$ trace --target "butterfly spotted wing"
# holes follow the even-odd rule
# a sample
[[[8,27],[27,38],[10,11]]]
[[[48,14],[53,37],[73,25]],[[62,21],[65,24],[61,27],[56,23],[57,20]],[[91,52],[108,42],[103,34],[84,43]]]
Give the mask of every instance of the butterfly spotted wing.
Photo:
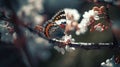
[[[60,27],[53,25],[57,23],[56,22],[62,19],[66,19],[65,12],[66,11],[62,10],[57,13],[56,14],[56,15],[52,17],[52,19],[48,21],[45,27],[44,33],[47,38],[48,38],[52,37],[50,35],[51,33],[54,34],[53,32]]]
[[[63,10],[59,11],[59,12],[55,14],[56,15],[52,17],[52,21],[54,22],[62,19],[66,19],[65,11]]]

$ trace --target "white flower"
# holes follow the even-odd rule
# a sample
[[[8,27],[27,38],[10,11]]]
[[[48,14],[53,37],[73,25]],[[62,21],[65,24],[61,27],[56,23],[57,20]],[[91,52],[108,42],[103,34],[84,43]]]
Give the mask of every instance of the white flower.
[[[90,10],[89,12],[90,16],[92,16],[95,20],[99,20],[98,11]]]
[[[95,21],[96,20],[99,20],[101,18],[98,16],[94,16]]]
[[[107,58],[106,63],[109,63],[110,61],[110,59],[108,59]]]
[[[61,54],[65,54],[65,51],[71,52],[75,50],[75,48],[73,47],[69,47],[69,45],[67,45],[64,47],[54,46],[54,49],[61,53]]]
[[[90,16],[89,12],[85,12],[83,15],[83,18],[89,19],[91,15]]]
[[[71,20],[67,20],[66,23],[69,25],[71,25],[72,21]]]
[[[65,54],[65,52],[64,48],[60,48],[62,54]]]
[[[86,20],[85,18],[81,20],[80,24],[81,24],[85,26],[87,26],[90,22],[89,18],[87,19]]]
[[[80,17],[80,16],[79,12],[75,9],[65,8],[64,10],[66,14],[67,14],[73,15],[74,20],[78,21]]]
[[[75,48],[73,47],[69,47],[67,44],[65,47],[66,51],[71,52],[75,50]]]
[[[114,67],[114,62],[112,57],[111,59],[107,59],[106,62],[102,62],[101,65],[103,67]]]
[[[76,31],[76,35],[84,34],[87,30],[87,24],[85,23],[80,23],[79,25],[78,23],[79,30]]]
[[[57,47],[59,46],[54,46],[54,50],[55,49],[59,52],[63,54],[65,54],[65,49],[63,48]]]
[[[73,47],[69,47],[71,46],[67,45],[63,47],[55,46],[54,45],[54,49],[55,49],[59,52],[63,54],[65,53],[65,51],[71,52],[72,51],[76,49]],[[64,35],[62,39],[65,43],[66,42],[69,40],[70,42],[74,42],[75,41],[72,37],[71,35],[65,35],[65,37]]]
[[[84,13],[83,16],[83,18],[88,19],[90,19],[91,15],[95,20],[99,20],[98,11],[90,10],[89,11]]]
[[[60,48],[58,46],[54,46],[54,50],[55,49],[59,52],[60,52]]]
[[[80,35],[80,30],[77,30],[76,33],[76,35]]]
[[[102,61],[101,66],[104,66],[105,64],[105,62],[103,62]]]
[[[83,34],[87,31],[87,27],[84,27],[80,29],[81,34]]]
[[[82,34],[86,32],[88,28],[87,27],[91,24],[90,21],[92,16],[94,19],[95,20],[99,20],[100,18],[98,15],[98,11],[90,10],[87,12],[87,11],[83,14],[83,18],[79,24],[78,25],[79,30],[76,31],[76,35],[80,35],[82,32]],[[97,27],[96,30],[101,30],[101,28],[99,27]]]
[[[70,42],[74,42],[75,41],[72,37],[72,35],[66,35],[61,38],[65,41],[63,42],[68,42],[66,41],[70,40]]]

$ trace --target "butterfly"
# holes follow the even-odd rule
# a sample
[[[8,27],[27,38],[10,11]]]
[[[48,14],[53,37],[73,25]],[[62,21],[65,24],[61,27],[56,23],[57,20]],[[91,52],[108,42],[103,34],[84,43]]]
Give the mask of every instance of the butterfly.
[[[45,27],[44,32],[45,36],[48,38],[50,38],[50,34],[53,30],[54,31],[59,27],[64,28],[66,23],[66,18],[65,11],[63,10],[61,10],[55,14],[50,21],[49,19]]]

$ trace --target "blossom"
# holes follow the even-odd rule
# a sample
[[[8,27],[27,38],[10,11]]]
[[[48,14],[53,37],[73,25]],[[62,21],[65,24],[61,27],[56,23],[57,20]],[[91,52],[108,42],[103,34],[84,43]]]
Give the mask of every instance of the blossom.
[[[83,14],[83,18],[79,24],[78,25],[79,30],[76,31],[76,35],[80,35],[82,32],[82,34],[86,32],[87,31],[87,27],[91,24],[91,20],[99,20],[100,19],[98,15],[98,12],[93,10],[89,10],[87,13],[87,11]],[[93,17],[93,19],[90,18]]]
[[[85,24],[78,24],[78,28],[80,28],[76,31],[76,35],[84,34],[87,30],[87,25]]]
[[[62,39],[65,44],[66,45],[61,46],[63,47],[55,46],[54,45],[54,49],[55,49],[62,54],[65,54],[66,50],[67,52],[71,52],[76,49],[74,48],[76,47],[70,47],[68,43],[76,41],[71,37],[73,36],[70,35],[66,35],[62,37]]]
[[[78,30],[74,33],[77,35],[80,35],[80,30]]]
[[[54,50],[55,49],[62,54],[65,54],[65,49],[63,48],[57,47],[59,46],[54,46]]]
[[[94,22],[100,20],[100,16],[99,15],[104,13],[104,6],[99,7],[101,8],[95,7],[92,8],[94,9],[84,12],[83,17],[83,18],[79,24],[78,25],[78,29],[76,31],[76,35],[84,34],[88,29],[88,26],[92,25],[92,31],[94,29],[98,31],[105,31],[103,30],[108,28],[103,25],[95,25],[95,26],[92,24],[96,23]]]
[[[61,54],[65,54],[66,50],[68,52],[71,52],[75,50],[75,47],[71,47],[68,45],[67,45],[64,47],[54,46],[54,49],[61,53]]]
[[[78,21],[80,17],[80,16],[79,12],[75,9],[65,8],[64,10],[66,15],[68,16],[65,18],[69,19],[69,16],[74,18],[73,19],[73,20]]]
[[[84,13],[83,16],[83,18],[88,19],[90,19],[91,15],[95,20],[99,20],[98,11],[90,10],[89,11]]]
[[[69,40],[70,42],[74,42],[75,41],[72,37],[72,35],[66,35],[62,37],[62,39],[65,43],[66,42]]]
[[[66,51],[71,52],[75,50],[75,47],[71,47],[67,45],[66,44],[65,49]]]
[[[113,58],[109,59],[107,59],[106,62],[102,62],[101,65],[103,67],[116,67],[114,65],[115,63]]]

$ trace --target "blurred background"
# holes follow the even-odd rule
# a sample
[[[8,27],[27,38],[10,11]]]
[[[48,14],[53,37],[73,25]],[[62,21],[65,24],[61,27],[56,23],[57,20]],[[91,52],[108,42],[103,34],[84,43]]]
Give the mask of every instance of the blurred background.
[[[71,52],[66,52],[65,55],[63,55],[55,50],[54,48],[53,50],[52,44],[49,43],[44,39],[40,37],[36,34],[32,33],[28,30],[26,28],[22,28],[22,30],[25,32],[21,32],[25,35],[26,39],[26,43],[27,49],[26,47],[27,52],[29,55],[29,60],[27,59],[26,58],[24,51],[22,52],[16,48],[15,49],[14,45],[11,45],[10,42],[13,42],[16,37],[16,33],[15,32],[11,34],[9,32],[5,27],[2,27],[6,24],[5,22],[7,21],[0,20],[0,34],[1,38],[0,40],[8,43],[10,43],[6,45],[6,43],[0,43],[0,67],[30,67],[32,64],[32,67],[100,67],[100,64],[113,56],[113,50],[108,48],[109,49],[101,49],[89,50],[81,49],[77,48],[75,51]],[[15,12],[19,18],[21,18],[26,23],[30,23],[32,28],[36,25],[40,24],[44,24],[44,22],[50,19],[57,12],[62,9],[67,8],[73,8],[78,10],[81,15],[81,19],[84,12],[89,10],[92,9],[93,6],[96,6],[96,5],[97,4],[87,2],[86,0],[0,0],[0,8],[6,8],[4,9],[8,11],[8,14],[7,12],[8,18],[11,13],[11,11],[15,11]],[[85,32],[87,33],[79,36],[74,35],[74,38],[77,40],[75,41],[86,42],[96,42],[94,43],[103,42],[112,42],[113,40],[111,29],[106,30],[108,31],[100,32]],[[110,11],[110,15],[112,22],[119,22],[120,20],[120,8],[119,8],[116,6],[111,6]],[[97,6],[104,5],[106,4],[99,4]],[[12,27],[12,23],[8,26]],[[30,64],[29,62],[30,60]]]

